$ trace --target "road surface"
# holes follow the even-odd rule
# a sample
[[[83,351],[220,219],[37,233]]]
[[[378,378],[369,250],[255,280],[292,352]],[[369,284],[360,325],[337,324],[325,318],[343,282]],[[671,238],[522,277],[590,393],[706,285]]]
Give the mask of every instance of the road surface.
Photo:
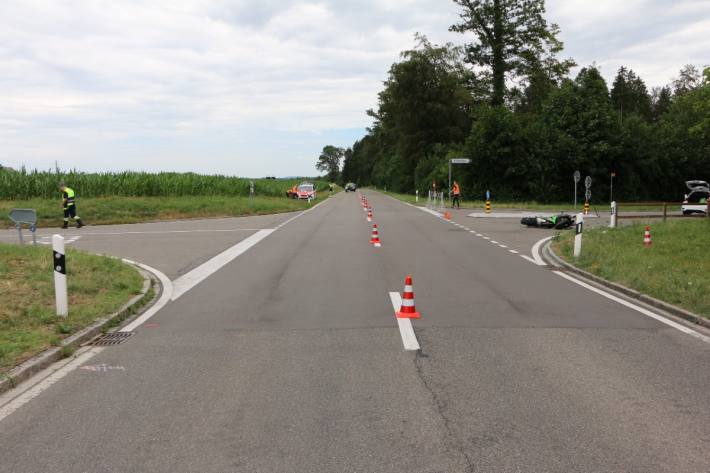
[[[71,245],[151,264],[184,290],[121,345],[85,351],[56,380],[42,388],[0,397],[0,472],[591,472],[710,472],[710,344],[584,288],[535,262],[530,247],[548,231],[521,228],[516,222],[466,218],[466,211],[454,211],[454,225],[421,210],[373,192],[366,192],[380,230],[382,248],[369,245],[370,227],[356,194],[339,194],[306,213],[263,217],[87,228],[66,234],[83,236]],[[421,351],[405,351],[389,293],[401,291],[405,275],[413,274],[417,308],[423,317],[412,322]],[[256,240],[255,244],[213,272],[208,270],[210,258]],[[12,239],[12,232],[2,232],[0,239]],[[197,276],[192,287],[184,281]]]

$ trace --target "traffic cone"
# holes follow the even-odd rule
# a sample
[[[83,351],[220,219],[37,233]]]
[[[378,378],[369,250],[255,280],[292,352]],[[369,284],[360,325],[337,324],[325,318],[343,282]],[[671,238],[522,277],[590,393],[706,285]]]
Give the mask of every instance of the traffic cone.
[[[400,310],[396,314],[397,318],[412,318],[419,319],[422,315],[416,310],[414,296],[412,277],[411,275],[407,275],[405,281],[405,285],[402,297],[402,302]]]
[[[445,220],[449,220],[451,219],[451,215],[450,212],[446,211],[443,216]]]
[[[646,226],[645,228],[644,237],[644,246],[648,247],[652,245],[652,243],[650,231],[650,226]]]
[[[369,209],[367,215],[367,221],[370,222],[371,222],[373,217],[372,210],[373,209]]]
[[[373,224],[372,231],[372,236],[370,242],[372,244],[376,247],[381,247],[381,242],[379,238],[379,236],[377,224]]]

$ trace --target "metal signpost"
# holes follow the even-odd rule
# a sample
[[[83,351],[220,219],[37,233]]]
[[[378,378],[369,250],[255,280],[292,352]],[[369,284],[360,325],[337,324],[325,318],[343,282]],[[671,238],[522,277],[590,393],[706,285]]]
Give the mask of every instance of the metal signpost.
[[[249,202],[249,206],[251,209],[254,193],[254,182],[252,181],[250,181],[250,187]],[[310,202],[310,199],[309,200]]]
[[[452,164],[470,164],[472,159],[464,158],[454,158],[449,160],[449,165],[448,188],[448,195],[450,201],[451,199],[452,176]]]
[[[20,244],[24,244],[22,232],[22,224],[27,224],[32,234],[33,242],[36,246],[37,242],[36,237],[36,224],[37,218],[35,209],[12,209],[9,214],[9,218],[15,223],[15,228],[17,229],[19,238]]]
[[[576,211],[577,205],[577,185],[581,178],[581,174],[580,171],[575,171],[574,176],[573,174],[574,184],[574,208]]]
[[[611,172],[610,177],[610,202],[614,201],[613,200],[613,180],[615,176],[616,178],[616,174],[615,172]]]

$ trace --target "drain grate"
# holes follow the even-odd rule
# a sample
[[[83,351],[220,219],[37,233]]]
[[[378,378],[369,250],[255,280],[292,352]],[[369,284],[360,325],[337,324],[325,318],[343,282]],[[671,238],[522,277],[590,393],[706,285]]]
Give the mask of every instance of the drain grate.
[[[110,346],[117,345],[122,343],[131,337],[136,333],[134,332],[120,332],[116,331],[118,332],[109,333],[99,338],[92,343],[92,345],[97,346]]]

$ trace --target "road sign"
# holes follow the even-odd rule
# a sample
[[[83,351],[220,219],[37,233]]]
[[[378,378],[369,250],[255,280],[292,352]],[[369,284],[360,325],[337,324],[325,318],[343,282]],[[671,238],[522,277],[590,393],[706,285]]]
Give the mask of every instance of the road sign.
[[[588,201],[591,199],[591,190],[587,189],[585,193],[585,200]]]
[[[465,158],[453,158],[455,159],[451,159],[451,163],[454,164],[469,164],[471,163],[471,159]]]
[[[591,187],[592,183],[592,180],[590,176],[587,176],[585,179],[585,186],[587,189]]]
[[[487,190],[486,193],[486,200],[489,201],[490,201],[490,197],[491,195],[490,190]]]
[[[581,178],[581,174],[580,171],[575,171],[574,175],[573,176],[575,184],[579,182]]]

